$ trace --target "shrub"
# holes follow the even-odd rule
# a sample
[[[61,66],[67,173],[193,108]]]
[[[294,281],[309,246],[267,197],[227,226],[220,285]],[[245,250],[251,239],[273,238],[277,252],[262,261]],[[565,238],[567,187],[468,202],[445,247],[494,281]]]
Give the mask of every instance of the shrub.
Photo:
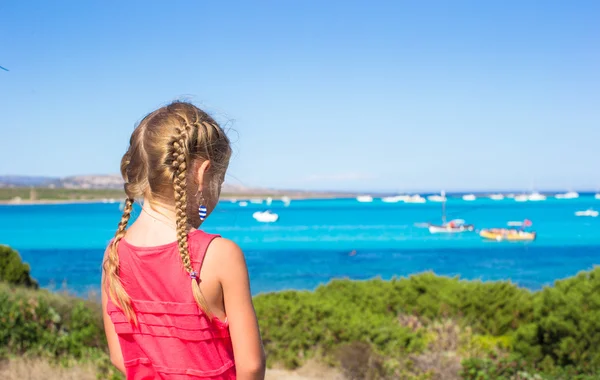
[[[37,282],[30,277],[30,268],[28,264],[22,262],[21,258],[17,251],[14,250],[7,246],[0,245],[0,281],[15,285],[18,285],[33,288],[37,288],[38,286]]]
[[[535,296],[534,305],[534,318],[531,323],[525,324],[518,329],[516,336],[516,343],[515,350],[530,360],[537,362],[544,362],[547,367],[554,365],[562,367],[575,367],[584,372],[592,372],[600,368],[600,267],[590,272],[583,272],[574,277],[555,282],[554,287],[546,287]]]
[[[486,283],[438,276],[428,273],[387,281],[377,279],[366,281],[336,280],[313,291],[289,291],[259,295],[254,300],[269,365],[282,364],[289,368],[300,367],[312,356],[338,366],[347,377],[358,379],[404,379],[455,380],[460,377],[471,380],[498,379],[590,380],[598,377],[600,366],[600,268],[561,281],[534,294],[507,282]],[[94,363],[104,378],[118,377],[108,358],[99,303],[56,293],[0,283],[0,358],[9,355],[41,356],[65,364],[84,361]],[[6,263],[13,254],[5,250],[2,257]]]

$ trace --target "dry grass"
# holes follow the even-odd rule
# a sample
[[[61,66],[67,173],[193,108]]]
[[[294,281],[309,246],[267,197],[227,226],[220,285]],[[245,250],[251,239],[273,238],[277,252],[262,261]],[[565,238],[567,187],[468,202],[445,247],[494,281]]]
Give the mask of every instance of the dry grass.
[[[67,368],[51,364],[46,360],[38,358],[34,359],[26,359],[14,358],[12,359],[0,361],[0,379],[5,380],[97,380],[97,374],[93,366],[80,364]],[[323,379],[334,380],[342,380],[341,375],[335,370],[313,362],[309,362],[304,366],[296,371],[292,371],[276,369],[271,369],[267,371],[266,380],[319,380]]]
[[[322,364],[314,360],[310,360],[300,368],[294,371],[282,369],[268,369],[266,375],[265,380],[344,380],[344,377],[335,369]]]
[[[47,361],[43,359],[11,359],[0,362],[0,379],[7,380],[96,380],[97,378],[95,369],[90,365],[77,365],[67,368],[51,364]]]

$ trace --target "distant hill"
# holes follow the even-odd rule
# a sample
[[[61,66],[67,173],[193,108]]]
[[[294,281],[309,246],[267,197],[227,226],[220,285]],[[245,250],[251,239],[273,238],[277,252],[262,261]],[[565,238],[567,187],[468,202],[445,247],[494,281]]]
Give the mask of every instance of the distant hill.
[[[56,177],[17,176],[0,176],[0,188],[23,187],[57,188],[74,189],[122,189],[124,183],[119,175],[85,175],[83,176],[73,176],[60,178]]]
[[[82,175],[78,176],[71,176],[62,178],[56,177],[14,176],[0,176],[0,188],[12,188],[27,187],[44,188],[67,189],[116,189],[121,190],[123,187],[123,181],[120,175]],[[256,188],[225,183],[221,192],[228,194],[261,194],[263,193],[276,194],[281,192],[273,190]]]
[[[45,187],[56,183],[61,179],[52,177],[30,176],[0,176],[0,187]]]

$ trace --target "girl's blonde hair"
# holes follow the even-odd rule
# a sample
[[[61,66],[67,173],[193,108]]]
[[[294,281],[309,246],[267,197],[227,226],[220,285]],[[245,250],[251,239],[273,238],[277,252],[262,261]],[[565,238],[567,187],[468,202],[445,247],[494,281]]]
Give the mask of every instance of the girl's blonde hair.
[[[178,249],[184,268],[190,275],[192,292],[198,306],[210,317],[210,313],[206,300],[201,291],[191,262],[187,238],[190,226],[197,227],[200,223],[197,200],[193,197],[188,201],[188,194],[196,194],[200,191],[202,195],[213,201],[217,200],[221,183],[228,165],[231,153],[230,142],[225,133],[213,118],[195,106],[185,102],[175,102],[149,114],[141,121],[132,134],[129,147],[121,161],[121,173],[125,182],[124,187],[127,196],[122,217],[103,264],[105,275],[104,283],[113,302],[120,307],[130,321],[137,322],[130,298],[120,281],[119,268],[118,244],[125,234],[135,199],[143,199],[154,200],[161,203],[175,206]],[[200,190],[194,181],[188,181],[188,176],[194,178],[198,165],[207,160],[211,163],[204,179],[208,186]]]

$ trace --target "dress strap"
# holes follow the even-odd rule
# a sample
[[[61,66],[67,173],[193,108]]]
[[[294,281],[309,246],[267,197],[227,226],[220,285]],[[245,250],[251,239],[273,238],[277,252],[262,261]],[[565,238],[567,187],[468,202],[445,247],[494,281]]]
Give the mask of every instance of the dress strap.
[[[206,253],[211,242],[215,239],[220,237],[220,235],[212,234],[208,234],[200,230],[197,230],[188,235],[188,242],[190,247],[190,251],[191,259],[194,264],[195,270],[200,273]]]

